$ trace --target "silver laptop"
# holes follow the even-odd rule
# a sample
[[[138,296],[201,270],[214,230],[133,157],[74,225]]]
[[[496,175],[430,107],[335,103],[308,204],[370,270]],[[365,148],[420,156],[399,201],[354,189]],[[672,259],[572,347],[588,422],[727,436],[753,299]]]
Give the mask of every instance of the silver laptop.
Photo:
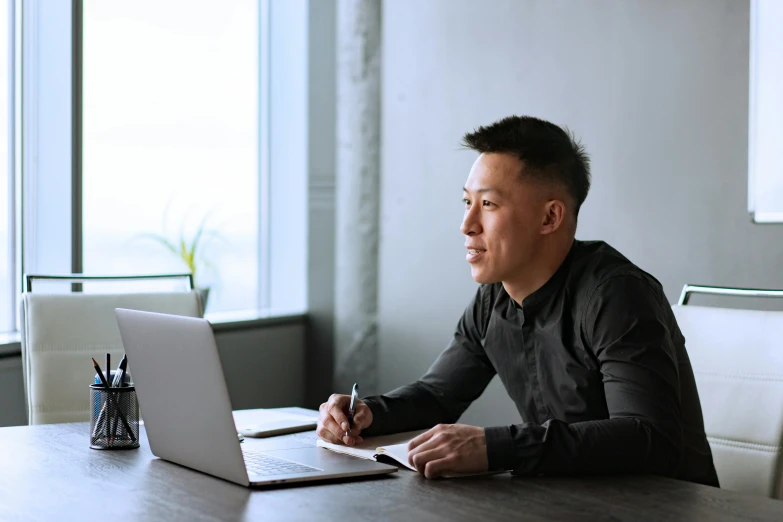
[[[343,455],[314,446],[294,449],[254,451],[239,442],[225,380],[212,329],[207,320],[203,319],[121,309],[116,309],[119,328],[133,378],[151,450],[157,457],[245,486],[255,486],[381,474],[397,471],[396,467]]]

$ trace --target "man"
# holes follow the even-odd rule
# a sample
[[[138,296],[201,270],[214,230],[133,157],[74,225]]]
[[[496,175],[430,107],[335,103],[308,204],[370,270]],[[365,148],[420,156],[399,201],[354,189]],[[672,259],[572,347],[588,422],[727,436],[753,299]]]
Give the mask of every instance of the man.
[[[464,186],[465,213],[461,226],[473,279],[481,284],[458,323],[452,342],[419,381],[380,396],[365,398],[357,407],[353,428],[348,432],[348,396],[335,394],[321,406],[317,434],[328,441],[353,445],[367,436],[434,427],[409,443],[409,461],[428,479],[446,474],[507,470],[519,475],[542,474],[654,473],[717,486],[718,481],[704,429],[700,403],[684,340],[659,282],[604,242],[575,240],[578,212],[590,186],[589,163],[584,149],[562,128],[537,118],[513,116],[465,135],[463,144],[479,153]],[[497,373],[524,420],[523,424],[485,428],[454,424]]]

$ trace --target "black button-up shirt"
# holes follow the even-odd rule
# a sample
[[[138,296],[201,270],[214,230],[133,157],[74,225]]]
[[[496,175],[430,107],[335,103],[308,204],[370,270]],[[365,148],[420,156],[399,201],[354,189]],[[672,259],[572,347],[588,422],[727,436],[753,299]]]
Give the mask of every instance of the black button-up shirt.
[[[420,380],[381,396],[364,398],[373,413],[373,424],[362,434],[371,435],[428,428],[439,423],[454,423],[497,373],[525,423],[485,428],[489,470],[511,469],[515,474],[572,474],[626,472],[654,473],[717,486],[718,481],[704,429],[700,402],[684,340],[659,282],[602,241],[575,241],[563,264],[543,286],[524,299],[520,307],[499,284],[481,285],[459,321],[452,341]]]

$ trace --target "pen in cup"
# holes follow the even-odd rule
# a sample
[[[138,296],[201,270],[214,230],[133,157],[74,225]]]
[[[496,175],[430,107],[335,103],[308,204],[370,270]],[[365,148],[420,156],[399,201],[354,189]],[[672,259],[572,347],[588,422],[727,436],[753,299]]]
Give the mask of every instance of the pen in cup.
[[[92,359],[94,367],[107,393],[107,400],[111,401],[113,407],[115,408],[124,427],[127,430],[130,437],[133,442],[137,440],[125,416],[121,410],[115,398],[111,393],[109,384],[100,368],[100,365],[93,359]],[[104,426],[106,426],[107,422],[104,422]]]
[[[126,372],[127,364],[127,356],[125,355],[122,359],[117,369],[112,385],[114,387],[122,387],[124,378]],[[115,438],[119,422],[118,418],[119,410],[117,410],[117,413],[111,421],[110,424],[110,440]]]
[[[111,355],[108,351],[106,354],[106,371],[105,375],[108,385],[111,386]],[[107,422],[104,423],[105,435],[108,438],[110,434],[110,429],[111,419],[107,419]]]
[[[120,362],[115,372],[114,377],[111,384],[112,387],[118,387],[122,385],[122,381],[124,374],[125,368],[127,364],[127,356],[125,355]]]

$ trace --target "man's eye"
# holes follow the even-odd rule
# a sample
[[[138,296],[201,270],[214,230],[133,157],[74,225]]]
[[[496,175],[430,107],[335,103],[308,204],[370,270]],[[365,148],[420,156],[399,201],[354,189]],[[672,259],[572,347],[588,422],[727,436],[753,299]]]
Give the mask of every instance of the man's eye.
[[[463,198],[462,202],[467,206],[470,205],[470,201],[468,200],[469,199]]]
[[[485,207],[492,206],[493,204],[493,203],[486,200],[485,201],[484,199],[483,204]]]

